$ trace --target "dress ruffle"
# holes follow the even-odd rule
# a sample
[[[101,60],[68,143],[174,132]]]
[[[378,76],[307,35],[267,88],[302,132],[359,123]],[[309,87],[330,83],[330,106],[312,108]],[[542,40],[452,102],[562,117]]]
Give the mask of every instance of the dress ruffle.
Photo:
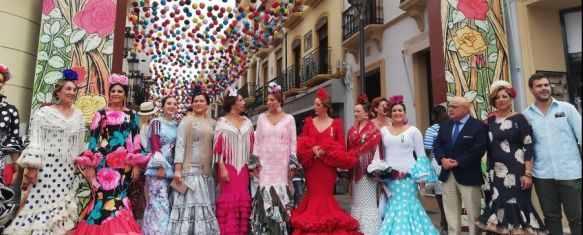
[[[96,225],[88,224],[85,220],[80,221],[74,231],[71,232],[72,235],[86,235],[90,234],[101,235],[109,234],[122,235],[140,235],[141,233],[140,229],[135,221],[132,216],[131,212],[127,210],[119,210],[119,214],[116,215],[116,217],[108,221],[103,222],[101,225]]]
[[[78,218],[77,201],[73,195],[68,195],[66,198],[54,204],[48,204],[42,207],[27,210],[25,205],[19,212],[17,216],[3,234],[30,234],[36,232],[50,232],[54,234],[65,234],[70,230],[74,228]],[[40,215],[45,216],[50,219],[46,220],[42,220]]]
[[[290,194],[285,185],[278,185],[276,186],[270,186],[269,188],[261,187],[255,195],[252,207],[253,208],[251,220],[251,234],[261,234],[282,235],[289,234],[290,229],[289,225],[289,221],[291,214],[291,205]]]
[[[361,234],[356,232],[359,226],[358,221],[343,211],[338,205],[334,197],[326,195],[309,195],[308,197],[301,201],[297,208],[292,212],[291,223],[294,230],[294,235],[299,234],[305,235],[306,234]]]
[[[500,200],[494,200],[492,204],[484,209],[484,213],[478,218],[476,225],[480,228],[484,230],[502,234],[547,234],[549,233],[544,226],[543,222],[530,203],[526,204],[521,204],[514,202],[504,202]]]
[[[341,143],[337,141],[330,139],[324,139],[320,141],[321,143],[321,149],[325,151],[326,155],[321,158],[327,165],[337,168],[348,169],[352,167],[356,162],[356,153],[354,149],[345,152],[345,146]]]
[[[423,155],[422,156],[418,156],[417,159],[416,163],[411,167],[410,174],[414,182],[421,182],[425,183],[436,182],[438,179],[436,174],[427,156]]]
[[[315,139],[311,137],[305,136],[303,136],[298,138],[297,147],[298,159],[301,164],[303,168],[308,168],[312,166],[314,162],[314,154],[312,149],[317,143]]]
[[[227,234],[225,235],[236,234],[246,234],[247,231],[248,221],[250,217],[250,197],[247,192],[240,192],[236,193],[221,193],[216,202],[217,208],[217,219],[219,223],[221,234]]]

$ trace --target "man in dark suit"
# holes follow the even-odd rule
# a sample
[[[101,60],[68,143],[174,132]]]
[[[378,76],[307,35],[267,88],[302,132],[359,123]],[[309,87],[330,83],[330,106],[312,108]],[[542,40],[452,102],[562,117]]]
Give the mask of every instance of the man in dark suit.
[[[453,97],[448,104],[448,115],[450,119],[440,124],[440,128],[434,146],[434,151],[437,162],[442,166],[442,168],[439,178],[443,183],[443,201],[448,227],[448,234],[461,234],[461,223],[462,201],[467,212],[470,231],[470,235],[475,235],[479,234],[479,230],[475,225],[476,220],[480,214],[481,186],[483,182],[481,167],[481,159],[487,148],[487,127],[480,121],[469,116],[470,106],[469,101],[463,97]]]

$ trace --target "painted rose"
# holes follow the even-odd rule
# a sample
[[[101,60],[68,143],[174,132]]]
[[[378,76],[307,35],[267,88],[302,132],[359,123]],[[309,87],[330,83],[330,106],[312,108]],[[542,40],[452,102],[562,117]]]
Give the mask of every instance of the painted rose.
[[[106,157],[106,161],[107,165],[113,168],[116,168],[121,169],[125,167],[125,161],[127,153],[126,149],[122,147],[121,147],[116,150],[116,151],[109,153]]]
[[[468,57],[486,50],[487,49],[487,45],[483,38],[481,33],[467,26],[465,26],[457,31],[453,37],[453,39],[455,46],[458,50],[460,55],[463,57]]]
[[[43,0],[42,13],[43,15],[47,15],[55,8],[55,4],[54,4],[53,0]]]
[[[85,67],[73,67],[72,70],[76,72],[78,75],[78,79],[74,81],[77,86],[79,86],[85,82],[86,78],[86,71]]]
[[[89,1],[82,10],[78,12],[74,15],[73,20],[74,24],[83,29],[89,34],[96,33],[101,37],[103,37],[109,34],[113,31],[115,22],[116,14],[116,4],[110,0],[89,0]]]
[[[73,103],[73,107],[77,108],[83,113],[84,119],[86,124],[91,124],[92,129],[94,129],[94,123],[96,128],[99,121],[95,122],[95,116],[96,116],[100,119],[100,115],[94,115],[98,110],[104,108],[107,104],[107,100],[103,97],[98,95],[92,96],[94,95],[85,95],[80,97]]]
[[[97,178],[101,186],[104,190],[111,190],[116,188],[120,179],[120,174],[118,171],[106,168],[102,168],[104,169],[99,170],[97,174]]]
[[[140,150],[141,148],[141,139],[140,135],[136,135],[133,137],[133,141],[132,142],[132,137],[130,134],[126,139],[126,145],[125,145],[129,153],[134,153]]]
[[[106,111],[106,116],[107,124],[110,125],[121,125],[124,121],[126,116],[124,112],[118,111]]]
[[[457,10],[463,13],[466,18],[469,19],[484,20],[486,19],[489,8],[488,4],[486,0],[459,0],[457,6]]]

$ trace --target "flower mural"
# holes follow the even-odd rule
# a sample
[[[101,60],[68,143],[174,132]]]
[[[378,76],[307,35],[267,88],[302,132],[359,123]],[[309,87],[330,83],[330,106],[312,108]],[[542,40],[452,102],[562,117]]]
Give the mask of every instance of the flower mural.
[[[115,3],[110,0],[89,0],[84,9],[76,13],[73,18],[73,22],[79,27],[85,30],[89,34],[93,33],[97,33],[101,37],[107,36],[109,34],[113,31],[115,23],[116,6]]]
[[[448,99],[454,96],[463,96],[471,102],[470,114],[474,117],[484,120],[493,109],[488,104],[489,85],[496,80],[510,81],[508,66],[508,49],[502,9],[502,0],[442,0],[442,22],[444,31],[445,77],[448,88]]]
[[[73,103],[73,107],[77,108],[78,109],[83,113],[85,124],[89,125],[90,124],[92,123],[93,114],[97,112],[100,108],[101,109],[107,106],[107,101],[104,96],[98,95],[85,95],[80,97]]]

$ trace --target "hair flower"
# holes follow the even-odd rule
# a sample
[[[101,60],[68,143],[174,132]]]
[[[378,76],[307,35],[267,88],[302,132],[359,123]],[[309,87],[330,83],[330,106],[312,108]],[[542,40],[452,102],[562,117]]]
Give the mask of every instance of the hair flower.
[[[111,74],[109,77],[109,83],[112,84],[118,84],[126,86],[128,85],[128,78],[126,76],[118,74]]]
[[[269,93],[271,94],[276,93],[280,93],[281,91],[281,86],[279,85],[274,82],[271,82],[269,83],[267,88]]]
[[[391,96],[389,99],[389,103],[392,104],[403,104],[404,99],[402,95],[394,95],[396,96]]]
[[[235,97],[238,96],[238,92],[237,89],[236,89],[233,87],[232,86],[228,86],[226,89],[227,93],[227,95],[231,97]]]
[[[317,97],[321,100],[326,100],[330,98],[330,96],[324,88],[319,88],[316,93]]]
[[[73,69],[67,68],[69,69],[65,69],[62,73],[63,73],[63,79],[69,81],[74,81],[78,80],[78,76],[77,71],[76,73]]]
[[[367,104],[369,103],[368,96],[365,94],[360,94],[357,98],[357,103],[362,105]]]
[[[4,82],[5,82],[9,81],[12,77],[12,75],[9,70],[5,65],[0,64],[0,75],[4,76],[3,77]]]

